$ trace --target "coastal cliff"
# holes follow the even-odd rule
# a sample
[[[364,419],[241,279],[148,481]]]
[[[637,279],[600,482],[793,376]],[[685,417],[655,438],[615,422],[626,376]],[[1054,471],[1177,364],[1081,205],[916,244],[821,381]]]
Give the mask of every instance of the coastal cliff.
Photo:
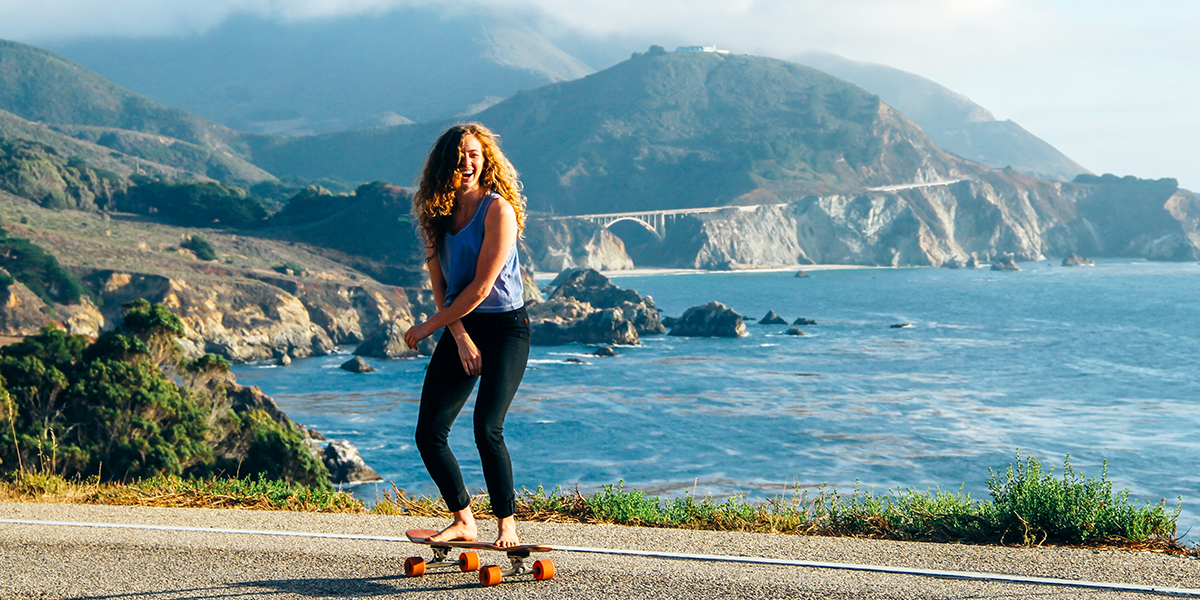
[[[669,227],[663,241],[630,250],[639,264],[708,269],[815,264],[847,264],[897,266],[965,265],[973,258],[984,261],[1009,254],[1017,260],[1039,260],[1047,256],[1083,255],[1146,258],[1153,260],[1196,260],[1200,255],[1200,201],[1193,193],[1176,187],[1172,180],[1149,181],[1130,178],[1085,178],[1073,183],[1050,182],[1004,170],[953,183],[897,190],[811,196],[786,204],[731,208],[681,217]]]

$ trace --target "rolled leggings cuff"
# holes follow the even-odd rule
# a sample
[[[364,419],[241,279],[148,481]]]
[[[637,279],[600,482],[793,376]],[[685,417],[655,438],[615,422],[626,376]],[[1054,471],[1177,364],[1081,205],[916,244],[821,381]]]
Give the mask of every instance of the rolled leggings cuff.
[[[467,491],[463,490],[454,498],[446,497],[445,499],[449,512],[456,512],[468,508],[471,502],[471,497]]]

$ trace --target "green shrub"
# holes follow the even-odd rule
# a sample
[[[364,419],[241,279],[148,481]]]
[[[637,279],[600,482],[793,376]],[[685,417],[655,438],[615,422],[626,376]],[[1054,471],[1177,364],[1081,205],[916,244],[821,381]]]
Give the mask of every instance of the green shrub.
[[[218,260],[218,257],[212,245],[206,239],[199,235],[193,235],[179,245],[180,247],[190,250],[195,253],[198,259],[206,261]]]
[[[26,239],[9,237],[4,231],[0,229],[0,266],[12,276],[7,282],[0,281],[0,288],[7,289],[13,279],[22,283],[46,303],[77,304],[86,293],[85,289],[79,281],[62,267],[54,256],[44,251],[41,247]]]
[[[144,179],[126,193],[121,202],[124,208],[139,212],[154,213],[177,225],[195,227],[209,227],[217,225],[239,228],[258,226],[265,222],[268,212],[262,201],[238,188],[226,186],[212,182],[177,182]]]
[[[307,270],[302,266],[294,262],[289,261],[281,265],[273,267],[273,270],[282,274],[301,277],[307,275]]]

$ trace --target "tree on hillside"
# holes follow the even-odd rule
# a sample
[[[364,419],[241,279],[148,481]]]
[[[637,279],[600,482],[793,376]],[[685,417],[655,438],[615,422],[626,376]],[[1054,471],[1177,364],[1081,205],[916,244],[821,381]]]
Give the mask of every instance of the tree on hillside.
[[[191,227],[206,227],[219,226],[241,228],[263,225],[269,213],[262,201],[238,188],[213,182],[179,182],[141,179],[136,186],[128,190],[119,203],[123,209],[144,213],[155,213],[176,225]]]
[[[185,331],[181,320],[163,306],[140,300],[125,305],[125,318],[120,328],[105,333],[94,342],[52,327],[11,346],[0,348],[0,471],[37,470],[73,476],[97,476],[105,480],[135,479],[161,474],[183,475],[252,474],[328,487],[328,471],[306,447],[302,435],[291,423],[279,424],[259,410],[240,414],[232,410],[225,392],[229,383],[228,362],[214,354],[187,361],[175,340]]]

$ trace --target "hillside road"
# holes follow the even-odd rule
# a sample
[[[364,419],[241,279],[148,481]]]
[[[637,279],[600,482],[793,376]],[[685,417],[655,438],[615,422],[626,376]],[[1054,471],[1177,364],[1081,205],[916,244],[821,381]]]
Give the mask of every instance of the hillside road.
[[[265,536],[240,533],[93,528],[56,525],[0,523],[0,599],[146,600],[369,598],[520,599],[635,598],[677,600],[695,598],[1161,598],[1160,594],[774,565],[749,565],[556,551],[550,554],[559,574],[553,581],[507,582],[481,589],[474,574],[449,573],[409,579],[402,576],[405,557],[428,552],[427,548],[403,542]],[[521,532],[525,541],[555,545],[878,565],[926,569],[1016,574],[1037,577],[1181,588],[1200,588],[1200,561],[1156,554],[1059,548],[1024,549],[797,536],[665,530],[596,525],[523,523]],[[436,526],[433,520],[408,517],[194,509],[170,509],[48,504],[0,503],[0,519],[325,533],[402,538],[406,529]],[[504,557],[494,553],[483,553],[484,564]],[[492,522],[484,521],[484,536],[492,532]]]

